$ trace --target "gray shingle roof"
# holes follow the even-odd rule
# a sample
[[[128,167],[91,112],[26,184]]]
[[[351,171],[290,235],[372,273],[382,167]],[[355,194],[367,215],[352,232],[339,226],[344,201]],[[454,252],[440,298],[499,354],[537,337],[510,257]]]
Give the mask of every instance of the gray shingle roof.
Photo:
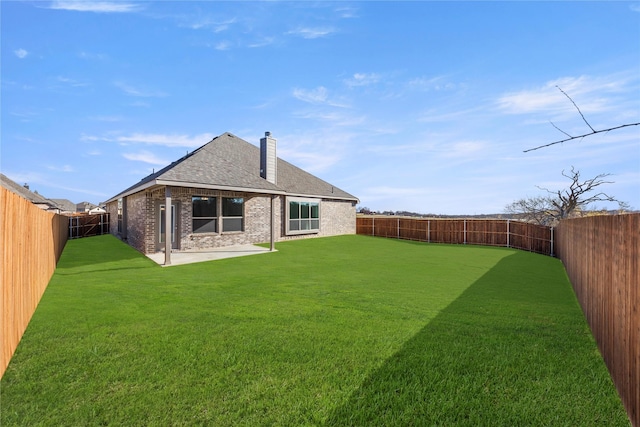
[[[48,206],[56,207],[55,204],[46,198],[39,194],[31,191],[25,187],[16,183],[4,175],[0,173],[0,185],[26,199],[35,204],[50,205]]]
[[[283,194],[303,196],[311,196],[358,201],[356,197],[279,158],[277,165],[277,185],[260,177],[260,149],[246,141],[230,133],[224,133],[201,147],[162,169],[146,177],[136,184],[110,199],[112,201],[120,197],[137,192],[154,185],[168,185],[194,187],[224,188],[271,194]]]

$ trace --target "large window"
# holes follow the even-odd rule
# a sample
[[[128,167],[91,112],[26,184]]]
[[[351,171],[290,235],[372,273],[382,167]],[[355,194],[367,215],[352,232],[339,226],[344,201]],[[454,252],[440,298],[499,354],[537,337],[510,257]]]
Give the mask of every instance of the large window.
[[[193,233],[201,233],[218,232],[217,201],[216,197],[193,196],[192,199],[192,217]]]
[[[225,232],[244,231],[244,198],[222,198],[222,231]]]
[[[287,211],[288,211],[287,234],[318,233],[320,228],[320,200],[314,199],[288,198]]]

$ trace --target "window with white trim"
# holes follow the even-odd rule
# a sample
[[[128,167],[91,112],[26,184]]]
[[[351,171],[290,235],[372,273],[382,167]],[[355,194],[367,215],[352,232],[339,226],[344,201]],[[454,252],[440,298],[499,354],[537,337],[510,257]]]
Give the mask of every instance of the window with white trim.
[[[192,196],[192,227],[193,233],[209,233],[218,231],[217,204],[217,197],[197,196]]]
[[[291,197],[290,196],[287,200],[287,234],[305,234],[318,233],[320,230],[320,199],[314,199]]]
[[[222,198],[222,232],[235,232],[244,231],[244,198]]]

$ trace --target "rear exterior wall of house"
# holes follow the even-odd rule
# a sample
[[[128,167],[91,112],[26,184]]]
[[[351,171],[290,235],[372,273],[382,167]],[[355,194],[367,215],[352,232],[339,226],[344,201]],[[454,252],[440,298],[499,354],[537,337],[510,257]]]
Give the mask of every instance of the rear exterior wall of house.
[[[173,243],[173,250],[189,251],[237,245],[269,242],[271,237],[271,199],[273,198],[275,229],[275,241],[347,234],[356,234],[356,221],[355,204],[350,201],[325,199],[321,199],[320,231],[309,234],[287,235],[284,219],[286,212],[286,196],[190,188],[184,187],[171,187],[171,200],[177,212],[176,221],[177,240]],[[159,237],[160,208],[166,203],[164,186],[133,194],[123,199],[120,210],[116,200],[106,207],[112,218],[110,232],[145,254],[162,251],[164,246]],[[193,232],[192,198],[197,196],[202,197],[231,198],[243,198],[243,231],[197,233]]]

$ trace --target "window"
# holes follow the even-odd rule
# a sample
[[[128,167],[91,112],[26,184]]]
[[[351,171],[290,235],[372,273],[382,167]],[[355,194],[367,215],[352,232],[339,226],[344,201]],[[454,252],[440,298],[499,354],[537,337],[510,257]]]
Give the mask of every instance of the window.
[[[216,197],[194,196],[192,198],[192,219],[193,233],[203,233],[218,232],[217,204]]]
[[[315,233],[319,232],[320,226],[320,201],[316,199],[289,198],[287,207],[288,213],[287,234],[294,234]]]
[[[117,201],[117,232],[121,234],[123,231],[123,200],[124,199],[120,198]]]
[[[222,198],[222,231],[225,232],[244,231],[244,198]]]

